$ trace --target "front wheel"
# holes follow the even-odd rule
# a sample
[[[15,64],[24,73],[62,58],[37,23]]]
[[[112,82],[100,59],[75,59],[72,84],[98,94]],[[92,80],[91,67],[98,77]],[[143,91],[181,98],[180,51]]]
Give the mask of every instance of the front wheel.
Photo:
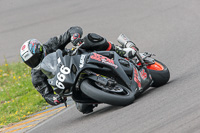
[[[155,60],[155,63],[151,65],[148,65],[147,67],[151,75],[153,80],[153,84],[150,86],[154,87],[158,87],[161,86],[165,84],[169,81],[170,75],[169,69],[168,69],[166,65],[161,62],[157,60]]]
[[[119,106],[125,106],[130,104],[133,103],[134,99],[134,93],[127,88],[119,84],[115,85],[115,87],[111,88],[105,86],[101,84],[91,80],[87,79],[85,79],[81,84],[80,88],[82,92],[88,96],[89,97],[100,102],[109,104]]]

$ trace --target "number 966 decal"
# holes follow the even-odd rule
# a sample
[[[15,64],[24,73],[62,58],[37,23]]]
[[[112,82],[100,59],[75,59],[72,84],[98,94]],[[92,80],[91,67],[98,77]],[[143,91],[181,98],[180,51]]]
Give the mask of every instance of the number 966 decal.
[[[65,89],[65,87],[62,82],[64,82],[65,78],[66,79],[65,75],[70,73],[70,69],[69,68],[64,66],[63,64],[60,69],[60,71],[57,75],[57,79],[58,79],[56,82],[56,86],[60,89]]]

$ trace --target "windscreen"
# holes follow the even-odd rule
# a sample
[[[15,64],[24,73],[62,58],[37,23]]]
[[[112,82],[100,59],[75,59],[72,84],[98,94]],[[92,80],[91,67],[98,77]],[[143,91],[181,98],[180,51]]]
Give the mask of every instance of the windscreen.
[[[57,63],[56,52],[49,54],[45,57],[41,63],[41,71],[50,79],[54,77],[56,73],[57,67]]]

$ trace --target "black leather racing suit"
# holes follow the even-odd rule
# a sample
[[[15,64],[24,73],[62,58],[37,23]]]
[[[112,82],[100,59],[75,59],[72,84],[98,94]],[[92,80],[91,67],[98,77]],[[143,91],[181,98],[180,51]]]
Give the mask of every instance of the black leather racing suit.
[[[46,101],[48,103],[52,105],[56,105],[63,102],[61,97],[59,95],[55,94],[51,86],[48,84],[46,75],[42,73],[42,71],[34,69],[32,69],[31,74],[32,78],[32,82],[34,86],[37,90],[42,96]],[[54,52],[58,49],[59,49],[63,50],[67,44],[71,41],[71,36],[76,33],[80,34],[81,37],[83,33],[81,28],[76,26],[77,27],[72,27],[63,34],[58,37],[54,37],[49,39],[49,41],[44,44],[43,45],[44,54],[46,55],[50,53]],[[83,40],[85,43],[81,46],[83,49],[94,50],[114,50],[114,45],[109,42],[107,42],[105,38],[102,37],[92,33],[84,37]]]

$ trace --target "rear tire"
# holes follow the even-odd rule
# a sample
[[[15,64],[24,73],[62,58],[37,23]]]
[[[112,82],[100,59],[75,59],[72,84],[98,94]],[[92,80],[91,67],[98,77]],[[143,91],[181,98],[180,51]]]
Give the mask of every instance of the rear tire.
[[[163,69],[160,70],[152,69],[149,67],[147,67],[151,75],[154,82],[153,83],[151,86],[153,87],[157,87],[161,86],[165,84],[169,81],[170,77],[170,73],[166,65],[161,62],[157,60],[154,61],[156,62],[159,66],[160,64]]]
[[[125,106],[130,104],[133,103],[135,96],[134,98],[134,93],[127,88],[121,85],[117,84],[119,86],[126,92],[128,93],[126,94],[122,95],[114,93],[111,93],[107,91],[105,91],[96,85],[95,86],[95,81],[94,81],[87,79],[82,82],[80,87],[81,91],[89,97],[100,102],[109,104],[117,106]]]

